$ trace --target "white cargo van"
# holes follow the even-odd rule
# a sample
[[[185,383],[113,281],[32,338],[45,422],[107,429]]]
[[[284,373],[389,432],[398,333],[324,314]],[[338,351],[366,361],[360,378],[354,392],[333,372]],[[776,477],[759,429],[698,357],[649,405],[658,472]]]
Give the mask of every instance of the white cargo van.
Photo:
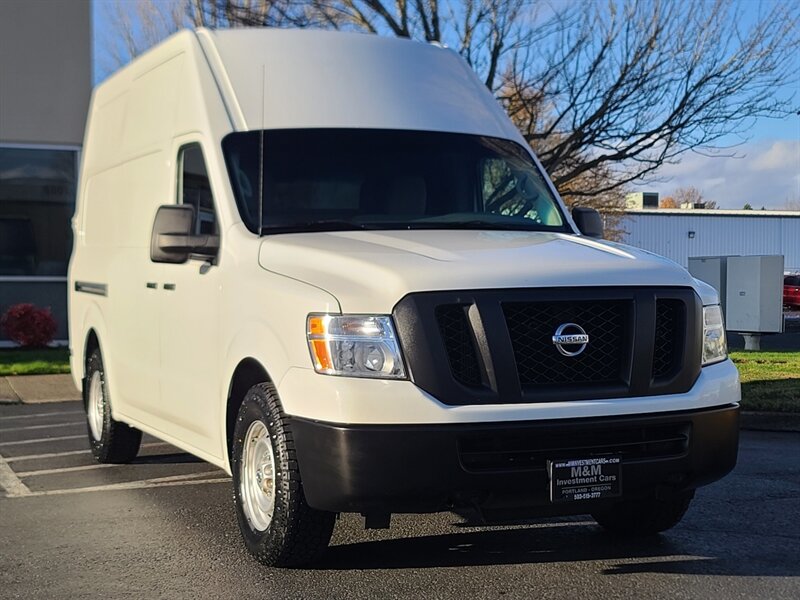
[[[599,216],[589,209],[568,211],[523,138],[457,53],[434,45],[355,34],[261,29],[179,32],[99,85],[93,95],[83,154],[69,277],[72,371],[83,392],[93,453],[100,462],[125,462],[135,457],[145,431],[230,472],[239,524],[248,549],[266,565],[293,565],[316,559],[329,542],[337,512],[362,513],[367,527],[388,527],[392,513],[454,511],[480,523],[545,515],[590,514],[607,529],[648,535],[678,523],[697,487],[723,477],[737,461],[739,386],[737,371],[728,358],[717,295],[672,261],[603,240]]]

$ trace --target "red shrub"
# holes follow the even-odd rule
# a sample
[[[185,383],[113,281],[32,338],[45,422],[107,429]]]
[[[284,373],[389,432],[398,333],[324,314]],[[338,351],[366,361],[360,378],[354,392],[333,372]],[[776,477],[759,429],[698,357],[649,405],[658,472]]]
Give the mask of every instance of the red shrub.
[[[49,308],[39,308],[29,303],[21,303],[11,306],[0,318],[0,331],[14,342],[25,348],[31,348],[44,347],[52,341],[57,329],[57,324]]]

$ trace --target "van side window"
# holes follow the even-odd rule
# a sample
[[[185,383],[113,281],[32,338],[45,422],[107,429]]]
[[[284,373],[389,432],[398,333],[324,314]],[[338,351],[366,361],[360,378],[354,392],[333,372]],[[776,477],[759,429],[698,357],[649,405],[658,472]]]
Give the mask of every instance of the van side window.
[[[202,151],[199,144],[191,144],[180,148],[178,162],[179,173],[178,182],[178,199],[181,204],[194,206],[195,210],[194,234],[218,235],[218,228],[211,187]]]

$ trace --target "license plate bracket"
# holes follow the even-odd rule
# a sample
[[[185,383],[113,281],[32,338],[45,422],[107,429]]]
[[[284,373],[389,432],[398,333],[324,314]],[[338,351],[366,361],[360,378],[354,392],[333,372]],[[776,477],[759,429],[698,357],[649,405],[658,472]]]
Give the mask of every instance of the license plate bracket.
[[[600,500],[619,497],[622,495],[622,463],[620,455],[607,455],[603,456],[577,459],[547,460],[547,468],[549,480],[550,503],[560,503],[591,500]]]

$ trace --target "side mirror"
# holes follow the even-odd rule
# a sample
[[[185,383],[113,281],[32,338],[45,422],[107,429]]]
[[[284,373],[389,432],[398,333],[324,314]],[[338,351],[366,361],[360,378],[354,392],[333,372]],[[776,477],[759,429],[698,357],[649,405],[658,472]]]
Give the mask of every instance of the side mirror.
[[[580,232],[585,236],[593,238],[603,239],[604,235],[604,231],[602,219],[598,211],[594,209],[586,207],[574,207],[572,210],[572,217]]]
[[[196,235],[193,231],[195,216],[194,207],[187,205],[166,205],[158,207],[152,231],[150,255],[153,262],[173,263],[177,264],[186,262],[191,255],[198,255],[203,257],[212,258],[216,257],[219,247],[219,236],[213,235]]]

